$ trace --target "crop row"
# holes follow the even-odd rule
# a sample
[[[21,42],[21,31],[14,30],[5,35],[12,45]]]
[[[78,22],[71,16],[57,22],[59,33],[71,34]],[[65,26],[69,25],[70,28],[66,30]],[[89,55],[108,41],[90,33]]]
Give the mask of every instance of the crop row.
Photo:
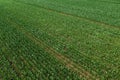
[[[71,59],[75,62],[82,66],[93,74],[101,76],[101,75],[105,77],[103,78],[118,78],[119,72],[119,55],[119,44],[116,43],[119,43],[119,33],[120,33],[118,28],[112,28],[104,26],[101,26],[84,21],[80,21],[80,20],[73,17],[65,16],[59,14],[54,12],[50,12],[46,10],[29,6],[24,4],[25,9],[23,10],[24,12],[23,13],[19,13],[20,16],[14,14],[18,12],[17,9],[20,11],[21,10],[20,8],[14,9],[14,7],[11,16],[13,15],[16,17],[14,18],[10,19],[14,21],[22,27],[34,35],[38,38],[42,40],[55,49],[59,52]],[[23,4],[19,4],[19,6],[23,6]],[[29,7],[31,7],[32,8],[28,10]],[[27,14],[29,16],[24,16]],[[115,54],[110,54],[113,53]],[[118,76],[113,76],[116,75]],[[16,20],[17,18],[17,22]]]
[[[98,25],[94,23],[91,23],[88,21],[81,20],[74,17],[63,14],[59,14],[58,12],[54,12],[49,10],[34,6],[34,4],[32,5],[25,4],[16,2],[15,1],[13,6],[13,4],[10,3],[7,7],[6,5],[6,14],[9,19],[17,24],[28,32],[31,33],[37,38],[41,40],[65,56],[69,58],[79,65],[86,69],[86,71],[90,72],[95,75],[105,79],[118,79],[120,74],[119,71],[119,60],[120,62],[119,53],[120,47],[119,41],[120,43],[120,36],[119,38],[120,33],[119,28],[102,25]],[[26,57],[27,60],[24,62],[25,63],[28,61],[28,63],[30,63],[25,65],[32,65],[38,62],[33,61],[33,63],[30,62],[28,60],[29,60],[31,56],[32,55]],[[56,10],[61,10],[64,12],[62,9],[66,9],[64,8],[60,9],[57,7],[53,7],[51,8],[56,8]],[[86,15],[89,12],[82,12],[86,14],[84,15],[87,16],[92,16],[90,15]],[[47,1],[45,2],[43,1],[44,4],[48,4],[49,0],[47,3]],[[28,52],[29,49],[28,49],[24,52]],[[59,2],[52,2],[56,4]],[[37,55],[33,57],[35,58],[39,55]],[[99,16],[96,16],[96,20],[98,17]],[[70,11],[64,10],[68,12]],[[34,3],[37,5],[39,4]],[[28,4],[30,2],[29,0]],[[48,6],[51,7],[51,5]],[[7,20],[6,20],[7,22],[9,21]],[[27,47],[26,45],[25,49]],[[65,1],[68,2],[67,0]],[[34,44],[30,45],[31,46]],[[39,0],[41,1],[43,0]]]
[[[12,25],[5,17],[3,21],[0,21],[1,22],[0,29],[1,30],[0,35],[0,54],[0,66],[1,64],[0,71],[0,78],[4,80],[9,79],[27,79],[32,80],[36,79],[53,80],[74,80],[72,79],[77,80],[75,79],[79,80],[80,79],[78,75],[70,70],[68,69],[55,58],[48,53],[44,51],[45,50],[36,45],[19,31],[14,28],[15,25]]]
[[[68,14],[72,15],[70,16],[75,16],[86,19],[90,20],[94,22],[94,21],[98,22],[102,23],[101,22],[110,25],[108,24],[112,25],[120,27],[118,26],[120,26],[119,19],[120,15],[119,14],[120,12],[119,11],[120,5],[118,4],[114,4],[108,3],[111,1],[105,2],[104,2],[97,0],[99,1],[93,0],[92,1],[84,0],[86,1],[82,0],[78,1],[78,0],[52,0],[53,1],[49,0],[37,0],[39,1],[31,0],[13,0],[16,1],[18,3],[30,5],[34,7],[38,7],[43,8],[50,10],[52,10],[56,12],[62,12]]]

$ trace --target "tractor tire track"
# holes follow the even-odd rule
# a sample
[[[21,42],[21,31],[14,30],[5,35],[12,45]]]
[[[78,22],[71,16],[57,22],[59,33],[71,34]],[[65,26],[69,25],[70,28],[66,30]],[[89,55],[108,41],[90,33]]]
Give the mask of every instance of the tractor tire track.
[[[79,66],[75,63],[66,57],[64,56],[60,53],[55,50],[39,39],[37,38],[33,35],[27,31],[19,25],[11,20],[12,19],[8,19],[11,24],[15,26],[12,26],[21,32],[32,41],[37,45],[44,49],[45,51],[49,53],[59,61],[64,64],[67,68],[77,73],[78,73],[79,76],[84,78],[88,80],[99,80],[99,78],[93,75],[84,69],[83,67]]]
[[[71,13],[64,12],[57,10],[46,7],[45,7],[38,5],[30,3],[26,3],[21,1],[17,1],[15,0],[15,2],[23,4],[32,6],[44,9],[50,12],[55,12],[62,15],[67,16],[73,17],[87,22],[90,23],[95,24],[106,27],[109,27],[113,28],[120,29],[120,26],[117,26],[113,25],[103,22],[102,22],[92,19],[80,16],[73,14],[69,14]]]

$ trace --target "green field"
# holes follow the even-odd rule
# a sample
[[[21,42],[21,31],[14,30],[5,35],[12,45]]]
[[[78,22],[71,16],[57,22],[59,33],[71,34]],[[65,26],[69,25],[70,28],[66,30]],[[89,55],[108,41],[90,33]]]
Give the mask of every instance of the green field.
[[[120,80],[120,0],[0,0],[0,80]]]

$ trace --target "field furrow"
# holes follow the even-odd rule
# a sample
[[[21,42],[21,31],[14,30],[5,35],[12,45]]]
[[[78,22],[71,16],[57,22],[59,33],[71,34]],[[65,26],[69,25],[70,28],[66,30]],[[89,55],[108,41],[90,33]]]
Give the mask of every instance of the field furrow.
[[[0,0],[0,58],[0,79],[5,80],[10,80],[8,79],[17,80],[22,80],[20,79],[27,80],[67,80],[119,80],[120,78],[120,38],[120,9],[119,0],[90,0],[92,1],[86,0],[8,0]]]

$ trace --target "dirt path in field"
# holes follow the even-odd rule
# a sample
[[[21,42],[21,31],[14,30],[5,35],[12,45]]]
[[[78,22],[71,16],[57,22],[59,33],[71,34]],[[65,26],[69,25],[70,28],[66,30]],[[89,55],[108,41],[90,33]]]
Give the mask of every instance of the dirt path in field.
[[[44,9],[50,12],[55,12],[62,15],[67,16],[74,17],[81,20],[85,21],[89,23],[96,24],[101,26],[115,28],[120,29],[120,27],[119,26],[115,26],[104,22],[102,22],[92,19],[80,16],[73,14],[65,12],[64,12],[57,10],[46,7],[44,7],[42,6],[29,3],[25,3],[21,1],[14,1],[22,4],[24,4],[36,7]]]
[[[51,47],[49,46],[45,43],[39,39],[37,38],[32,34],[27,31],[23,28],[21,27],[23,26],[19,25],[11,20],[9,18],[8,21],[9,22],[13,25],[15,26],[12,26],[21,32],[28,38],[33,41],[36,45],[38,45],[51,55],[56,58],[56,59],[62,63],[69,69],[77,73],[78,73],[79,76],[86,79],[87,80],[99,80],[99,78],[98,77],[93,75],[89,72],[84,69],[84,68],[79,65],[78,65],[71,60],[60,53],[55,50]]]

